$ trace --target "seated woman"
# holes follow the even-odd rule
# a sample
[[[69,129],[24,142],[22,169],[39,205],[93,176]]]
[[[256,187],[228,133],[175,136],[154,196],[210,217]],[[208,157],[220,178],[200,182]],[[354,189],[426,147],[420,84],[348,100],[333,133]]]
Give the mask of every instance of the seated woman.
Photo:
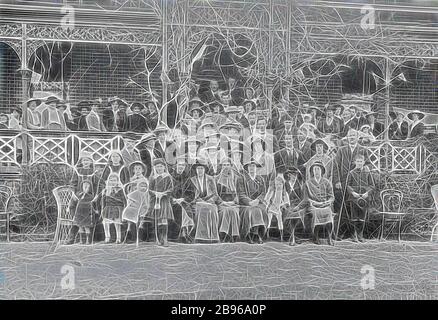
[[[206,165],[199,161],[192,166],[195,171],[195,176],[190,179],[195,193],[193,204],[196,231],[194,240],[209,241],[219,241],[218,227],[219,221],[218,213],[216,203],[218,202],[218,198],[215,181],[213,177],[206,174]]]
[[[228,235],[231,243],[239,239],[239,228],[240,222],[238,200],[237,192],[236,188],[237,184],[237,175],[229,159],[224,159],[222,163],[222,170],[217,179],[217,190],[219,198],[219,210],[220,222],[219,233],[223,235],[223,241],[225,242]]]
[[[259,244],[263,243],[262,239],[264,235],[268,220],[266,212],[266,206],[264,202],[264,198],[266,194],[266,180],[261,175],[257,175],[257,167],[261,165],[254,160],[244,165],[245,172],[244,170],[238,181],[238,194],[242,220],[241,221],[241,237],[248,239],[249,243],[253,244],[255,236]]]
[[[110,243],[110,225],[114,224],[116,232],[116,243],[121,243],[121,233],[122,217],[122,213],[126,204],[126,200],[122,185],[120,181],[119,177],[117,173],[110,173],[107,180],[105,189],[102,192],[101,203],[104,230],[105,234],[105,243]]]
[[[131,184],[131,192],[127,196],[127,205],[122,214],[122,220],[128,222],[128,228],[126,232],[125,243],[126,241],[130,242],[135,240],[132,233],[133,226],[136,230],[140,217],[145,215],[148,209],[149,203],[148,185],[147,181],[139,181],[135,186]]]
[[[295,245],[295,230],[297,226],[300,222],[304,227],[304,218],[306,211],[305,207],[305,203],[303,200],[303,193],[302,176],[300,171],[296,167],[292,167],[284,173],[285,183],[285,188],[288,195],[289,201],[287,205],[283,207],[283,216],[284,224],[285,228],[290,230],[289,246]]]
[[[265,197],[265,202],[267,206],[268,225],[267,226],[267,236],[269,239],[269,229],[272,228],[272,222],[274,215],[277,221],[277,225],[280,232],[280,241],[283,242],[283,221],[282,214],[285,206],[289,204],[289,197],[286,191],[284,178],[279,174],[275,179],[273,185],[269,187],[268,191]]]
[[[158,245],[168,247],[168,226],[169,220],[174,220],[174,217],[171,202],[171,195],[173,188],[173,182],[172,178],[168,172],[166,163],[164,159],[159,158],[154,160],[154,167],[155,173],[151,179],[149,188],[150,200],[148,211],[146,216],[150,219],[152,219],[156,225]]]
[[[333,216],[332,205],[334,201],[334,197],[333,188],[331,182],[324,178],[325,168],[321,162],[316,162],[310,167],[311,177],[306,183],[305,188],[305,197],[308,202],[310,212],[312,215],[312,230],[315,243],[320,244],[319,239],[319,230],[320,226],[327,227],[328,231],[328,241],[330,245],[333,245],[332,237],[333,225]]]

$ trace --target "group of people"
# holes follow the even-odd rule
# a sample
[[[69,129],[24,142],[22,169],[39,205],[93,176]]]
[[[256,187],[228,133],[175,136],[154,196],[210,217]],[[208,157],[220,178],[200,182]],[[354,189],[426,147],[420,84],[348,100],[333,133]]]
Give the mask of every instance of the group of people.
[[[381,138],[385,130],[384,125],[377,120],[377,112],[366,110],[356,105],[329,104],[323,108],[312,105],[302,105],[295,109],[279,105],[269,112],[261,107],[251,88],[242,91],[246,97],[242,100],[235,91],[217,92],[217,83],[212,82],[210,91],[191,98],[174,129],[159,122],[154,129],[143,134],[141,139],[125,135],[123,150],[112,152],[101,175],[95,172],[92,155],[81,155],[72,184],[76,192],[70,207],[75,224],[66,243],[73,243],[77,230],[87,244],[91,241],[90,231],[100,218],[105,230],[105,242],[111,242],[110,225],[115,224],[116,242],[133,241],[137,235],[136,228],[142,228],[148,222],[155,226],[157,244],[168,246],[168,234],[176,231],[178,239],[184,242],[228,242],[243,241],[260,244],[271,238],[273,229],[278,230],[280,242],[287,233],[289,245],[295,245],[295,229],[301,226],[304,233],[310,233],[316,243],[321,243],[320,234],[326,231],[328,244],[333,244],[334,239],[352,238],[356,242],[364,242],[364,228],[367,217],[374,209],[376,185],[367,147],[369,143]],[[395,125],[389,126],[389,133],[395,139],[405,139],[419,133],[422,112],[413,112],[408,115],[414,120],[406,135],[403,117],[396,115]],[[122,237],[122,224],[127,224],[127,233]]]
[[[132,132],[143,133],[153,131],[157,124],[158,118],[157,99],[151,95],[151,99],[144,102],[136,102],[129,104],[124,100],[117,97],[112,97],[104,101],[101,99],[79,101],[76,105],[70,105],[61,99],[55,96],[49,96],[43,99],[37,98],[30,98],[24,104],[27,108],[19,107],[13,108],[11,114],[0,114],[0,129],[21,130],[22,126],[23,116],[26,116],[26,125],[29,130],[78,131],[109,132]]]

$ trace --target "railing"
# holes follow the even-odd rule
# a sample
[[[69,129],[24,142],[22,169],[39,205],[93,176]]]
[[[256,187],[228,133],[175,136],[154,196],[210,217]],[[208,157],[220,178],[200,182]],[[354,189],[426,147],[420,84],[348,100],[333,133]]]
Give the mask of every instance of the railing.
[[[74,165],[82,152],[90,153],[96,165],[105,165],[112,150],[121,150],[124,144],[124,135],[117,133],[74,132],[34,131],[22,132],[0,131],[0,165],[21,166],[18,155],[22,153],[20,148],[24,139],[27,139],[28,151],[28,164],[42,163],[65,164]],[[377,142],[367,147],[371,169],[378,172],[406,173],[417,174],[422,173],[428,164],[427,151],[422,144],[414,145],[406,141]],[[138,142],[142,135],[136,135]],[[132,133],[129,138],[132,139]]]

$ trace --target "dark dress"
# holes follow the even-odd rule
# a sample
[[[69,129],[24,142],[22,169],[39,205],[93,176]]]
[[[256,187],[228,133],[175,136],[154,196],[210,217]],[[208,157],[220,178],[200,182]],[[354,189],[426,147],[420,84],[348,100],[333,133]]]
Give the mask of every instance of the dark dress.
[[[220,202],[218,206],[219,210],[219,216],[220,220],[219,225],[219,232],[225,233],[231,236],[239,236],[239,231],[240,221],[238,201],[237,191],[235,189],[234,191],[227,187],[219,183],[217,185],[217,190]],[[234,205],[226,205],[222,202],[234,202]],[[237,184],[235,181],[235,185]]]
[[[172,177],[167,173],[164,174],[153,178],[152,177],[149,188],[150,196],[150,202],[148,211],[146,216],[151,219],[161,219],[174,220],[173,210],[171,204],[171,195],[173,188],[173,184]],[[159,202],[159,209],[155,207],[158,204],[156,195],[153,191],[164,193]]]
[[[128,130],[128,117],[126,113],[119,110],[116,113],[116,122],[117,130],[120,132],[124,132]]]
[[[122,214],[124,209],[126,205],[126,198],[124,192],[122,188],[113,188],[109,195],[106,194],[106,189],[103,190],[102,197],[102,209],[103,207],[102,214],[103,218],[111,221],[115,223],[121,223],[122,219]]]
[[[74,198],[73,196],[70,206],[70,210],[74,210],[74,215],[73,224],[79,227],[92,227],[94,223],[94,214],[92,201],[94,197],[92,193],[88,193],[84,194],[83,192],[78,192]]]
[[[128,131],[130,131],[140,133],[149,132],[150,130],[147,124],[146,118],[143,115],[139,114],[131,114],[133,115],[128,116]]]

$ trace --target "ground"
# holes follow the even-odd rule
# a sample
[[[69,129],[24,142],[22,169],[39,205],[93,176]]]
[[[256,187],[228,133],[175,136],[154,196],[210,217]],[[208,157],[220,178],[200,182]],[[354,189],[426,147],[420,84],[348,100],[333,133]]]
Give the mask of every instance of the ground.
[[[237,244],[206,244],[188,245],[172,243],[168,248],[157,247],[151,243],[141,243],[138,249],[135,245],[96,244],[92,246],[77,245],[56,247],[50,243],[0,243],[0,299],[196,299],[419,299],[438,299],[438,244],[422,242],[373,241],[363,244],[341,241],[333,247],[308,243],[290,247],[283,243],[272,242],[261,245]]]

